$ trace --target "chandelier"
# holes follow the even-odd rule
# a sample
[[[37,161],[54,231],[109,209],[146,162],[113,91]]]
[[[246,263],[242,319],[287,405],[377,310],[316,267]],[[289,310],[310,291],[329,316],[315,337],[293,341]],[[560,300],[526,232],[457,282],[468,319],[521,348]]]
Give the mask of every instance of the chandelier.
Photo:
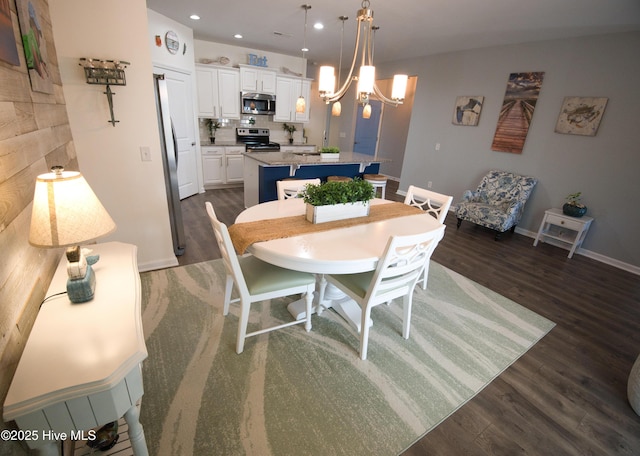
[[[335,92],[336,80],[334,66],[321,66],[319,77],[319,95],[327,104],[339,101],[345,95],[353,81],[357,81],[357,92],[356,96],[357,102],[364,105],[364,115],[370,111],[369,99],[372,95],[383,103],[394,106],[402,104],[405,96],[408,76],[399,74],[394,75],[391,98],[386,97],[379,89],[375,82],[375,67],[373,63],[373,48],[374,34],[377,27],[373,27],[373,12],[370,8],[370,0],[362,0],[361,8],[357,13],[357,28],[355,46],[353,57],[348,75],[343,85]],[[361,62],[358,75],[353,74],[359,57]]]

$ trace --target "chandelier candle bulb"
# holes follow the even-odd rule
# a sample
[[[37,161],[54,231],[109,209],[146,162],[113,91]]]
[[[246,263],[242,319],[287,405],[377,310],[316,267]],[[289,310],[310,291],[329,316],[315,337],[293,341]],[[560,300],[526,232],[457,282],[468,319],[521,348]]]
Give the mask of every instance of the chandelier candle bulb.
[[[321,94],[330,95],[334,94],[335,86],[335,77],[334,68],[331,66],[321,66],[319,74],[319,90]]]
[[[403,100],[405,97],[408,78],[408,75],[398,74],[393,77],[392,95],[391,98],[395,100]]]
[[[373,88],[375,81],[375,67],[370,65],[362,65],[360,69],[358,81],[358,93],[364,93],[369,94],[373,92]]]

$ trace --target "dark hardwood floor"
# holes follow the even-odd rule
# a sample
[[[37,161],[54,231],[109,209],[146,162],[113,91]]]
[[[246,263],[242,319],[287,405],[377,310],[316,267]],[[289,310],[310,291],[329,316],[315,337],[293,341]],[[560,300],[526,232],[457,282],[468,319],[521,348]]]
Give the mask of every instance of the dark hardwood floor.
[[[626,392],[628,374],[640,350],[640,277],[579,255],[569,259],[565,250],[545,244],[532,247],[533,239],[517,234],[505,233],[502,241],[496,242],[491,231],[465,223],[456,231],[455,216],[448,214],[446,235],[432,256],[434,260],[546,317],[557,324],[553,330],[473,399],[405,452],[405,456],[424,455],[640,455],[640,418],[628,404]],[[204,201],[211,201],[220,219],[230,225],[243,209],[243,192],[239,189],[212,190],[189,198],[182,202],[187,240],[186,253],[179,260],[181,265],[218,258],[219,254],[204,208]],[[387,199],[403,200],[395,192],[398,184],[390,181],[387,188]]]

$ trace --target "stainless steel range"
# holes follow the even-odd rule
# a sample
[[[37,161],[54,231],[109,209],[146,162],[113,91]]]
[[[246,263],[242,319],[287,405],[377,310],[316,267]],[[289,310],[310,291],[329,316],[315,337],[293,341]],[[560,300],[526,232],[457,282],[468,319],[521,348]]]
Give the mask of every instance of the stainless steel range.
[[[236,128],[236,137],[237,141],[246,145],[246,152],[255,152],[278,151],[280,150],[280,144],[278,143],[270,142],[269,137],[269,129],[255,128]]]

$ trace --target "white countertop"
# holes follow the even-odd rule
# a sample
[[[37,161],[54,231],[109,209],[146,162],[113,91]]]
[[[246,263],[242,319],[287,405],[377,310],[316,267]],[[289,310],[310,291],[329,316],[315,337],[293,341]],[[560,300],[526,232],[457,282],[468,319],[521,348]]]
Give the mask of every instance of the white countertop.
[[[260,164],[269,166],[298,165],[315,165],[338,164],[386,163],[392,160],[384,158],[376,158],[369,155],[352,152],[341,151],[338,158],[325,159],[318,153],[303,153],[281,152],[248,152],[243,155],[248,158],[258,161]]]

